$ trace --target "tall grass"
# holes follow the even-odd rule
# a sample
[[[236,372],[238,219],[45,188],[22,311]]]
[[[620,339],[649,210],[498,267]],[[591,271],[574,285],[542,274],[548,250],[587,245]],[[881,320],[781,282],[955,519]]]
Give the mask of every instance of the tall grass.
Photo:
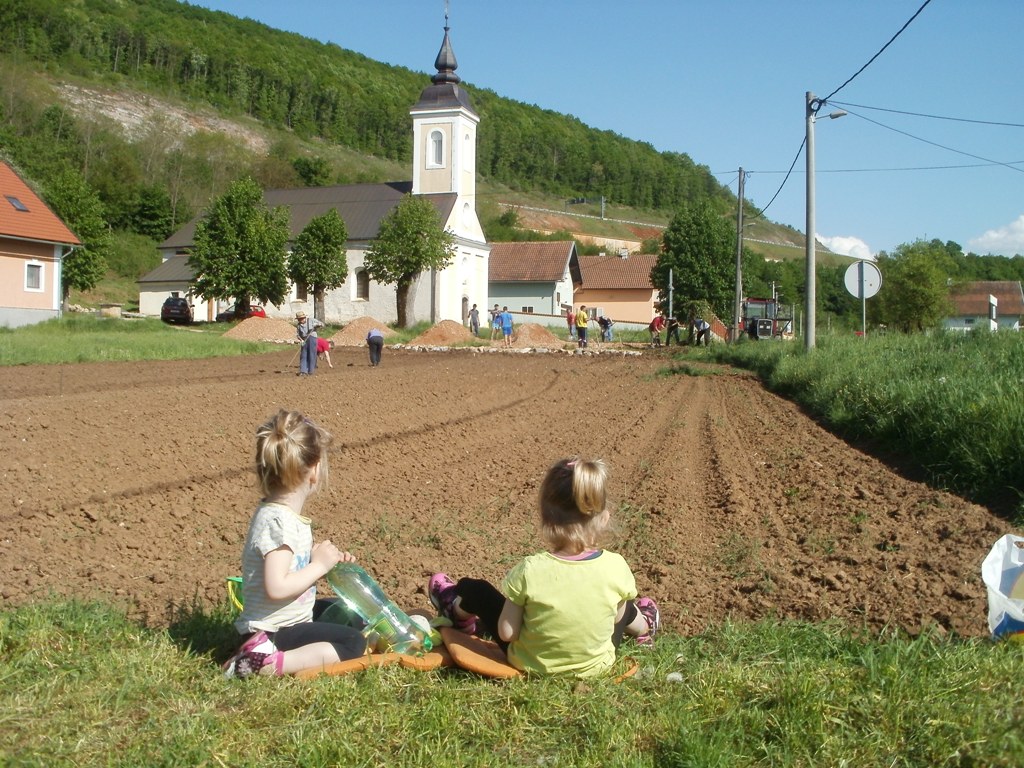
[[[138,627],[110,607],[60,602],[0,612],[0,654],[4,659],[0,703],[0,765],[192,766],[196,765],[497,766],[1005,766],[1024,764],[1024,707],[1020,705],[1019,682],[1024,676],[1024,655],[1019,644],[893,635],[881,640],[862,637],[833,624],[773,623],[723,625],[692,638],[662,637],[652,651],[636,652],[640,673],[626,681],[537,679],[497,682],[452,669],[423,673],[391,666],[334,678],[223,680],[217,667],[233,634],[226,613],[185,612],[166,632]]]
[[[137,319],[103,318],[90,315],[67,315],[62,318],[16,329],[0,328],[0,365],[44,364],[124,361],[191,359],[250,354],[278,349],[280,345],[223,338],[223,332],[234,326],[226,324],[209,324],[186,327],[170,326],[154,318]]]
[[[1024,335],[1009,333],[938,334],[932,335],[878,335],[867,338],[824,337],[810,355],[797,344],[758,342],[716,346],[712,353],[717,359],[755,369],[770,388],[802,405],[845,438],[868,440],[887,451],[910,457],[938,484],[982,498],[1013,494],[1019,499],[1024,490]]]

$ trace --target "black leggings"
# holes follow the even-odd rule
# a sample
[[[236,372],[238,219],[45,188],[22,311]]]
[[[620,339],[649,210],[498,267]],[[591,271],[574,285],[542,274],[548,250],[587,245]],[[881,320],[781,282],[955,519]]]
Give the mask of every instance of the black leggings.
[[[455,592],[461,599],[460,608],[468,613],[475,614],[479,622],[478,633],[488,634],[496,641],[503,651],[507,651],[508,642],[501,640],[498,633],[498,620],[506,600],[499,590],[486,580],[463,578],[456,583]],[[625,629],[635,620],[638,612],[633,601],[627,601],[622,619],[615,623],[612,635],[613,645],[618,648],[622,641]]]
[[[362,657],[366,650],[366,640],[359,630],[353,627],[335,623],[317,621],[318,617],[335,601],[328,599],[321,599],[316,601],[313,612],[314,620],[282,628],[270,636],[278,650],[289,651],[319,642],[327,642],[333,646],[341,661]]]

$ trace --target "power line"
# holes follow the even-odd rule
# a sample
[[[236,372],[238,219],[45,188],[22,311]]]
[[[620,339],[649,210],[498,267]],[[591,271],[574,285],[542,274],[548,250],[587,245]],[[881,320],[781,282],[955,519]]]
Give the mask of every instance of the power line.
[[[925,166],[874,168],[820,169],[816,169],[816,173],[858,173],[881,172],[902,172],[980,168],[996,166],[1003,166],[1024,165],[1024,160],[1005,162],[991,162],[967,164]],[[782,174],[788,172],[781,170],[760,170],[746,172],[750,174],[754,173],[767,174]],[[797,171],[798,175],[804,171]]]
[[[819,101],[819,109],[833,96],[841,90],[858,76],[885,51],[887,47],[893,43],[917,17],[932,0],[926,0],[913,15],[892,37],[889,41],[856,72],[837,88],[824,98]]]
[[[945,116],[935,115],[892,109],[848,103],[833,100],[832,104],[844,107],[856,107],[862,109],[866,109],[926,118],[969,123],[994,126],[1024,128],[1024,124],[1005,122],[991,121]]]
[[[921,142],[949,151],[989,163],[1006,167],[1012,170],[1024,173],[1024,168],[1019,168],[1009,163],[994,160],[950,147],[914,135],[902,130],[894,128],[852,111],[846,110],[852,115],[866,121]]]

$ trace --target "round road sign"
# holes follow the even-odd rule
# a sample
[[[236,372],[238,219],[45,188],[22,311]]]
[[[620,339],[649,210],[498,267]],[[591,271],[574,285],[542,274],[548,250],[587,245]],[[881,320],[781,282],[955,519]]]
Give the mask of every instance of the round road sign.
[[[857,298],[870,298],[878,293],[882,281],[881,274],[877,266],[871,262],[862,260],[850,265],[845,273],[844,280],[845,285],[850,294]]]

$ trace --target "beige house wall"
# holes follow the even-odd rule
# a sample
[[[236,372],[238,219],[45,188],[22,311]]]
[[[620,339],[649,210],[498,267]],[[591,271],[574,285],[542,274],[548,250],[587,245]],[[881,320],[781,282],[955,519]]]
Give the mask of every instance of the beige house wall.
[[[649,323],[655,314],[656,291],[652,289],[577,289],[574,294],[574,303],[577,308],[583,303],[590,309],[601,308],[604,314],[619,322],[632,322]]]
[[[7,239],[0,239],[0,306],[8,308],[37,309],[59,309],[58,282],[59,249],[52,244],[37,243]],[[36,263],[42,266],[41,290],[26,290],[26,267],[27,263]]]

